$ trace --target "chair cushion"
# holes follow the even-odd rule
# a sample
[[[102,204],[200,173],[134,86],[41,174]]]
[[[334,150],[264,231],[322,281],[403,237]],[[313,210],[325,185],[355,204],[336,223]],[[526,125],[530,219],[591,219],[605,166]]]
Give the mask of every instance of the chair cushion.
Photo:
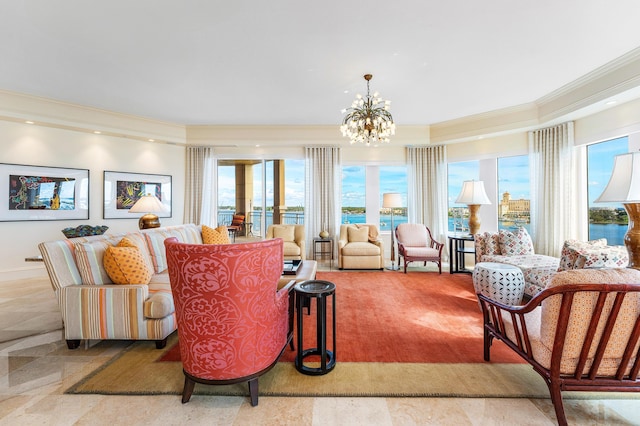
[[[560,264],[559,262],[558,272],[568,270],[575,269],[575,263],[581,250],[600,247],[604,247],[608,244],[606,238],[596,239],[597,240],[583,241],[575,240],[571,239],[564,242],[561,254]]]
[[[359,242],[364,243],[369,241],[369,227],[365,226],[359,227],[350,226],[347,230],[348,234],[348,242]]]
[[[151,278],[152,273],[145,262],[139,250],[135,247],[112,247],[106,248],[103,259],[104,267],[114,284],[148,284]]]
[[[149,296],[143,306],[143,313],[146,318],[161,319],[175,312],[175,307],[168,278],[168,274],[158,274],[161,276],[166,276],[166,283],[158,284],[149,283]],[[163,278],[158,281],[165,281]],[[159,276],[157,273],[154,278]]]
[[[245,216],[243,215],[233,215],[231,225],[234,226],[239,226],[243,224],[245,220]]]
[[[426,247],[429,243],[429,238],[425,226],[421,224],[411,224],[407,223],[398,225],[397,230],[397,237],[399,242],[400,240],[405,247]]]
[[[282,238],[284,242],[291,242],[295,241],[295,228],[292,226],[283,226],[273,225],[273,234],[274,238]]]
[[[342,249],[342,256],[380,256],[380,248],[376,245],[366,241],[364,242],[350,242],[345,245]]]
[[[502,255],[524,255],[535,254],[533,244],[530,236],[524,227],[519,227],[516,232],[507,231],[503,229],[499,230],[499,239],[500,251]]]
[[[433,248],[429,247],[405,247],[405,252],[407,256],[412,257],[433,257],[437,258],[439,255],[439,251]]]
[[[205,225],[202,225],[202,238],[204,244],[229,244],[230,242],[227,227],[225,226],[219,226],[215,229]]]

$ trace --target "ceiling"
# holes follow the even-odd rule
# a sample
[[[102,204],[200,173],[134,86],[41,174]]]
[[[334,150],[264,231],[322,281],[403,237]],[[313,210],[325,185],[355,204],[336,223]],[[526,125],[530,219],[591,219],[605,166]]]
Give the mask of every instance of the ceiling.
[[[318,3],[295,0],[252,1],[162,0],[114,0],[99,2],[80,0],[1,1],[0,6],[0,89],[180,124],[195,125],[332,125],[341,122],[341,109],[349,106],[357,93],[366,93],[365,73],[372,73],[371,90],[392,101],[391,110],[397,125],[427,125],[536,101],[640,46],[640,32],[637,27],[640,5],[637,0],[551,0],[519,1],[507,0],[461,1],[424,0],[366,1],[326,0]]]

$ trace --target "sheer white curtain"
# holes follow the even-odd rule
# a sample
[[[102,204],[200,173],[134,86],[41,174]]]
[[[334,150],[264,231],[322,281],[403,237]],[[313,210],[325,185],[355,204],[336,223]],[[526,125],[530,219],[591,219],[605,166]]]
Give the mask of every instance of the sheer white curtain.
[[[407,147],[408,183],[408,220],[412,223],[423,223],[431,229],[433,237],[438,241],[445,243],[447,239],[448,224],[447,181],[447,154],[445,145],[434,146]]]
[[[204,224],[210,226],[217,226],[216,214],[217,215],[215,187],[214,183],[215,171],[215,160],[212,147],[192,146],[188,146],[186,150],[186,172],[184,222],[187,223]]]
[[[339,147],[305,147],[305,228],[307,241],[311,241],[322,230],[328,231],[330,236],[335,238],[338,234],[341,221],[341,151]],[[311,251],[311,244],[307,245]]]
[[[536,253],[559,257],[564,241],[571,238],[584,239],[586,228],[585,222],[587,217],[586,211],[585,159],[585,148],[574,148],[574,129],[573,122],[567,122],[556,126],[529,132],[529,149],[531,181],[531,230]],[[585,186],[581,190],[580,185]]]

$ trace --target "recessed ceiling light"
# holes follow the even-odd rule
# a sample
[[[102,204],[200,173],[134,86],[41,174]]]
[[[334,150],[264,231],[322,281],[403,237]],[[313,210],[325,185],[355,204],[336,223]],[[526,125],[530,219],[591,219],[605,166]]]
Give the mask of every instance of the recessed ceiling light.
[[[152,139],[148,139],[149,142],[153,142],[156,140]]]
[[[92,133],[97,134],[101,134],[101,131],[95,131]]]
[[[256,144],[255,147],[260,147],[260,145],[258,144]]]
[[[26,124],[34,124],[34,122],[32,121],[25,121]]]
[[[617,103],[617,100],[609,100],[611,101],[607,101],[606,104],[607,105],[613,105]]]

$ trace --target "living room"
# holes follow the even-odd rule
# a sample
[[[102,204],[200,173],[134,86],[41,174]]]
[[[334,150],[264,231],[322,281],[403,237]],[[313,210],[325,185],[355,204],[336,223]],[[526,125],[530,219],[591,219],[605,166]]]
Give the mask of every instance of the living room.
[[[503,157],[529,154],[529,131],[569,121],[574,125],[574,144],[582,146],[626,136],[630,152],[640,150],[640,101],[638,94],[640,67],[640,40],[633,40],[634,34],[621,33],[618,37],[625,40],[600,63],[596,62],[574,78],[515,104],[498,103],[488,109],[461,108],[458,117],[441,120],[409,121],[394,113],[399,123],[390,143],[372,147],[349,143],[339,132],[340,108],[348,106],[356,92],[343,94],[336,106],[338,123],[299,122],[292,124],[256,120],[249,124],[213,119],[209,121],[195,117],[177,119],[169,115],[145,116],[134,108],[112,109],[104,107],[105,103],[87,103],[64,96],[56,97],[55,92],[31,91],[29,85],[11,85],[8,78],[0,78],[0,128],[3,164],[11,164],[89,170],[88,219],[55,221],[37,220],[0,222],[5,242],[0,247],[0,285],[48,277],[42,263],[24,261],[38,254],[37,243],[62,238],[61,229],[81,224],[107,225],[111,234],[137,230],[137,219],[104,219],[104,171],[166,175],[171,176],[172,217],[161,218],[163,227],[184,223],[187,179],[186,146],[212,146],[217,160],[253,160],[284,159],[305,160],[305,146],[340,146],[343,164],[369,167],[406,166],[406,147],[447,145],[447,163],[479,161],[479,178],[484,181],[493,202],[480,210],[483,231],[496,231],[498,227],[497,160]],[[400,106],[400,93],[394,93],[388,77],[376,69],[361,69],[357,65],[350,79],[361,94],[366,86],[361,74],[373,71],[372,89],[393,100],[392,113]],[[375,196],[367,199],[367,212],[372,212],[371,223],[379,222],[380,198],[379,183],[371,179],[366,190]],[[390,263],[390,232],[382,233],[386,259]],[[303,71],[307,85],[313,85],[322,78],[308,71]],[[433,103],[428,92],[416,90],[425,97],[420,102]],[[244,72],[235,84],[242,85],[242,78],[257,78]],[[56,62],[43,52],[42,61]],[[634,23],[620,24],[623,29],[633,27]],[[95,89],[95,97],[99,98],[101,90]],[[488,84],[488,93],[497,88]],[[457,97],[450,102],[463,103]],[[30,62],[25,68],[34,69]],[[266,91],[264,97],[274,96]],[[139,101],[153,103],[153,99]],[[261,84],[268,86],[266,78]]]

